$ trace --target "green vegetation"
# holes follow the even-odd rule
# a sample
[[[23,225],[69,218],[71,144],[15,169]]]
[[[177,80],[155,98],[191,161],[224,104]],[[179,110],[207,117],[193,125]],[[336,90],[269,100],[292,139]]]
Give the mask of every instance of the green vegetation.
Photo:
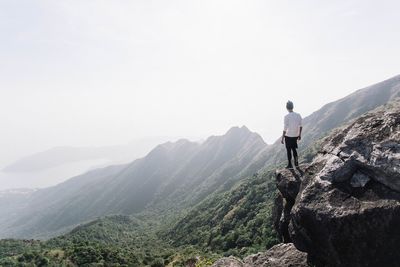
[[[197,263],[196,266],[205,266],[216,259],[221,255],[203,252],[193,247],[178,248],[170,246],[164,241],[156,236],[155,231],[151,229],[154,225],[145,223],[135,218],[117,215],[103,218],[76,228],[68,234],[45,241],[25,240],[0,240],[0,266],[149,266],[153,267],[170,266],[187,266],[189,262]]]
[[[24,240],[0,240],[0,266],[149,266],[153,267],[170,266],[194,266],[198,267],[209,266],[217,259],[224,255],[237,255],[241,256],[264,250],[278,242],[272,228],[271,217],[272,200],[275,193],[275,188],[272,177],[273,172],[267,172],[261,175],[255,175],[246,179],[227,192],[210,196],[173,224],[163,224],[152,217],[138,219],[130,216],[117,215],[102,218],[76,228],[67,234],[46,241]]]
[[[41,244],[40,241],[30,240],[20,240],[6,239],[2,239],[4,240],[0,240],[0,258],[2,258],[17,255],[22,253],[28,249],[31,250],[35,250],[39,249]]]
[[[39,241],[35,240],[18,240],[8,239],[6,240],[0,240],[0,266],[74,266],[65,261],[59,256],[64,252],[59,251],[60,254],[56,253],[56,251],[47,250],[43,247],[43,243]]]
[[[276,190],[273,180],[274,172],[270,171],[246,179],[232,190],[208,199],[200,204],[191,211],[172,228],[166,235],[169,240],[172,240],[172,244],[176,246],[190,245],[195,245],[204,251],[211,251],[220,253],[226,255],[232,255],[243,256],[260,251],[262,251],[278,243],[277,238],[272,226],[271,215],[273,201]]]

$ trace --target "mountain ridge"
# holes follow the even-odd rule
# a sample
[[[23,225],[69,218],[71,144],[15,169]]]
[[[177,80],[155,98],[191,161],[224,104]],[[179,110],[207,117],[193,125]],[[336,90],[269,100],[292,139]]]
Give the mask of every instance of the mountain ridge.
[[[17,214],[12,218],[0,220],[0,224],[3,230],[1,234],[12,236],[19,231],[24,236],[25,234],[46,232],[51,235],[65,231],[80,223],[102,216],[113,214],[133,214],[141,211],[150,205],[157,206],[158,202],[165,201],[169,195],[176,196],[169,198],[172,204],[178,198],[185,196],[181,202],[182,208],[193,202],[195,197],[200,199],[229,179],[236,180],[240,177],[228,177],[233,171],[224,171],[234,165],[238,168],[244,167],[252,160],[252,156],[256,154],[265,144],[260,136],[252,133],[245,127],[233,127],[224,135],[211,137],[201,144],[184,140],[164,143],[156,147],[143,158],[126,165],[114,166],[92,171],[69,180],[57,186],[37,191],[30,196],[29,206],[32,210],[21,216]],[[197,184],[201,184],[200,190],[190,189]],[[10,229],[21,229],[14,231]]]
[[[144,212],[165,218],[171,218],[205,199],[209,195],[227,191],[241,179],[279,163],[284,159],[284,147],[280,144],[267,145],[259,135],[250,131],[246,126],[238,127],[231,127],[224,136],[211,136],[202,143],[191,142],[187,140],[180,140],[174,143],[168,142],[156,147],[144,158],[136,160],[129,164],[99,170],[76,177],[70,183],[66,183],[34,193],[30,203],[33,212],[21,215],[21,210],[18,206],[19,213],[5,219],[0,219],[0,236],[22,236],[30,234],[36,237],[53,236],[67,231],[77,224],[103,216],[113,214],[130,214]],[[300,152],[304,155],[307,148],[312,155],[314,149],[310,145],[312,140],[316,140],[324,135],[326,131],[351,119],[357,113],[374,108],[387,100],[400,94],[400,76],[373,85],[327,105],[312,115],[304,118],[304,136],[300,144]],[[357,97],[360,105],[353,108],[358,112],[353,112],[347,117],[340,117],[345,107],[350,110],[354,107],[348,104]],[[312,135],[309,128],[317,129]],[[329,123],[320,121],[326,117]],[[333,116],[335,120],[329,120]]]

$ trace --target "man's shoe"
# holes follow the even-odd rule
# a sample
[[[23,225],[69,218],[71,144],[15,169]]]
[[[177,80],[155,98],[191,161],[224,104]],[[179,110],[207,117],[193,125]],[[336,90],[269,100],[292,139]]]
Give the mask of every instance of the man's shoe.
[[[295,166],[298,167],[299,166],[298,162],[298,158],[295,158],[294,161]]]
[[[291,163],[290,163],[285,167],[288,169],[293,169],[293,167]]]

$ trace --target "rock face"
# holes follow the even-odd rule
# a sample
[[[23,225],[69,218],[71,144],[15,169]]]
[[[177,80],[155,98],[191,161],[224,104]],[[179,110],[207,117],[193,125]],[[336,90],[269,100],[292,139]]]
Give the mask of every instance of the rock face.
[[[297,249],[308,253],[308,260],[312,266],[400,266],[400,256],[400,99],[372,112],[365,114],[348,125],[336,131],[324,140],[320,153],[309,166],[303,168],[304,173],[292,172],[285,170],[277,172],[277,186],[281,194],[281,201],[277,197],[275,213],[275,226],[284,242],[293,242]]]
[[[265,252],[252,255],[246,257],[243,261],[233,257],[222,258],[213,264],[212,267],[259,267],[263,266],[268,267],[307,267],[307,254],[296,249],[293,244],[287,243],[289,244],[279,244],[273,247]]]
[[[289,224],[291,219],[290,213],[295,203],[296,197],[299,191],[301,183],[301,178],[304,173],[300,170],[305,166],[301,166],[301,168],[295,169],[285,169],[278,172],[277,171],[276,180],[277,187],[280,192],[277,196],[275,200],[275,204],[273,212],[274,221],[274,225],[277,232],[282,242],[287,243],[292,242],[288,229]]]

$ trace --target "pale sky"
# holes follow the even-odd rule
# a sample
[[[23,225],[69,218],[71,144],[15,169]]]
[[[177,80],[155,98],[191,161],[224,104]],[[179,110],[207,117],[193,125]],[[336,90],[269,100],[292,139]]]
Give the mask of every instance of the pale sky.
[[[231,127],[245,125],[262,136],[269,143],[275,141],[281,133],[285,104],[288,99],[294,101],[296,110],[305,117],[325,104],[347,95],[355,90],[389,78],[400,73],[400,1],[341,0],[335,1],[312,0],[308,1],[192,0],[179,1],[125,0],[72,0],[66,1],[0,0],[0,166],[25,155],[57,146],[80,146],[124,144],[134,139],[150,136],[170,136],[196,138],[222,134]]]

